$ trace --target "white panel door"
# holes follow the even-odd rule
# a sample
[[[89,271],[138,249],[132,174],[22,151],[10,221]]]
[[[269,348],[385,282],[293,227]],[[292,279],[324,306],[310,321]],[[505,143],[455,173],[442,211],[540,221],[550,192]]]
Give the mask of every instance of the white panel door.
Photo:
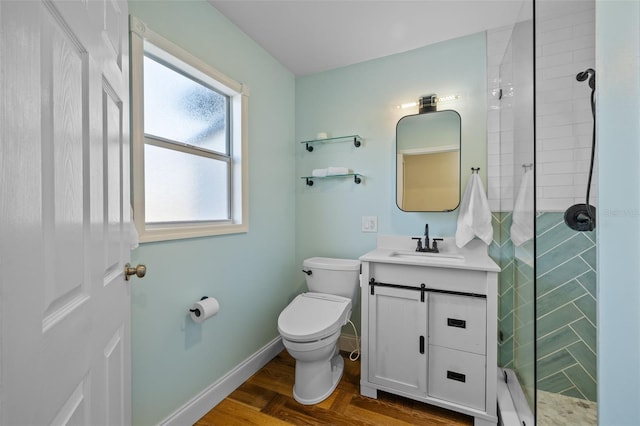
[[[1,0],[0,5],[1,38],[0,43],[0,178],[0,425],[76,424],[81,425],[125,425],[131,422],[130,371],[130,291],[122,270],[130,255],[126,238],[130,221],[129,196],[129,141],[127,7],[126,0]]]

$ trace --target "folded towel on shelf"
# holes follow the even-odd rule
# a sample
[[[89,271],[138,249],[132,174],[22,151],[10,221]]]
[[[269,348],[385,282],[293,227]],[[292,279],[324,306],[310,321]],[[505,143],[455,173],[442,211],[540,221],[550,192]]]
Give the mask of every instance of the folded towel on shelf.
[[[460,249],[475,237],[477,237],[484,241],[487,245],[490,244],[493,238],[493,228],[491,222],[491,214],[488,202],[481,179],[477,173],[472,173],[470,177],[460,205],[456,234],[456,244]]]
[[[350,169],[346,167],[334,167],[330,166],[327,170],[327,175],[343,175],[348,174],[350,173]]]
[[[512,219],[512,224],[510,233],[512,241],[516,246],[520,246],[525,242],[532,239],[534,235],[534,228],[533,219],[535,214],[534,209],[533,182],[533,174],[532,170],[528,169],[523,174],[514,207]]]
[[[329,171],[325,168],[323,169],[314,169],[312,172],[312,176],[315,177],[326,177],[328,173],[326,172]]]

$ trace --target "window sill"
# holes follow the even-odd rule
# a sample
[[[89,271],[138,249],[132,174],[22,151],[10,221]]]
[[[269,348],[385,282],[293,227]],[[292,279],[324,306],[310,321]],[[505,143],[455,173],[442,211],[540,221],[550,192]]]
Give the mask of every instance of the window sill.
[[[224,224],[188,226],[166,226],[152,225],[148,227],[143,231],[139,233],[139,239],[140,243],[154,242],[205,237],[211,236],[244,233],[248,232],[248,224],[237,224],[227,223]]]

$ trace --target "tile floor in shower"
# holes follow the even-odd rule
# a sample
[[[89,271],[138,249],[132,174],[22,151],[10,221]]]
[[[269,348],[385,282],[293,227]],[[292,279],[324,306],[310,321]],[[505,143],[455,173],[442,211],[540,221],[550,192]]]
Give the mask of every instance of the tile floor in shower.
[[[537,426],[547,426],[578,425],[582,426],[597,425],[597,403],[595,402],[543,391],[537,391]]]

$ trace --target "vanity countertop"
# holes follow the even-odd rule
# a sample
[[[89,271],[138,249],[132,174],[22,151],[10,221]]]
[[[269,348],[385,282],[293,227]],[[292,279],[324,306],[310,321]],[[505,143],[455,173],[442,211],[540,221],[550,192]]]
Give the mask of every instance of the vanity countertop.
[[[359,257],[359,261],[437,267],[495,272],[500,272],[500,267],[487,255],[487,246],[480,240],[474,239],[462,248],[456,246],[454,237],[446,237],[439,245],[439,253],[415,253],[416,242],[408,236],[397,236],[379,235],[377,243],[377,248]]]

